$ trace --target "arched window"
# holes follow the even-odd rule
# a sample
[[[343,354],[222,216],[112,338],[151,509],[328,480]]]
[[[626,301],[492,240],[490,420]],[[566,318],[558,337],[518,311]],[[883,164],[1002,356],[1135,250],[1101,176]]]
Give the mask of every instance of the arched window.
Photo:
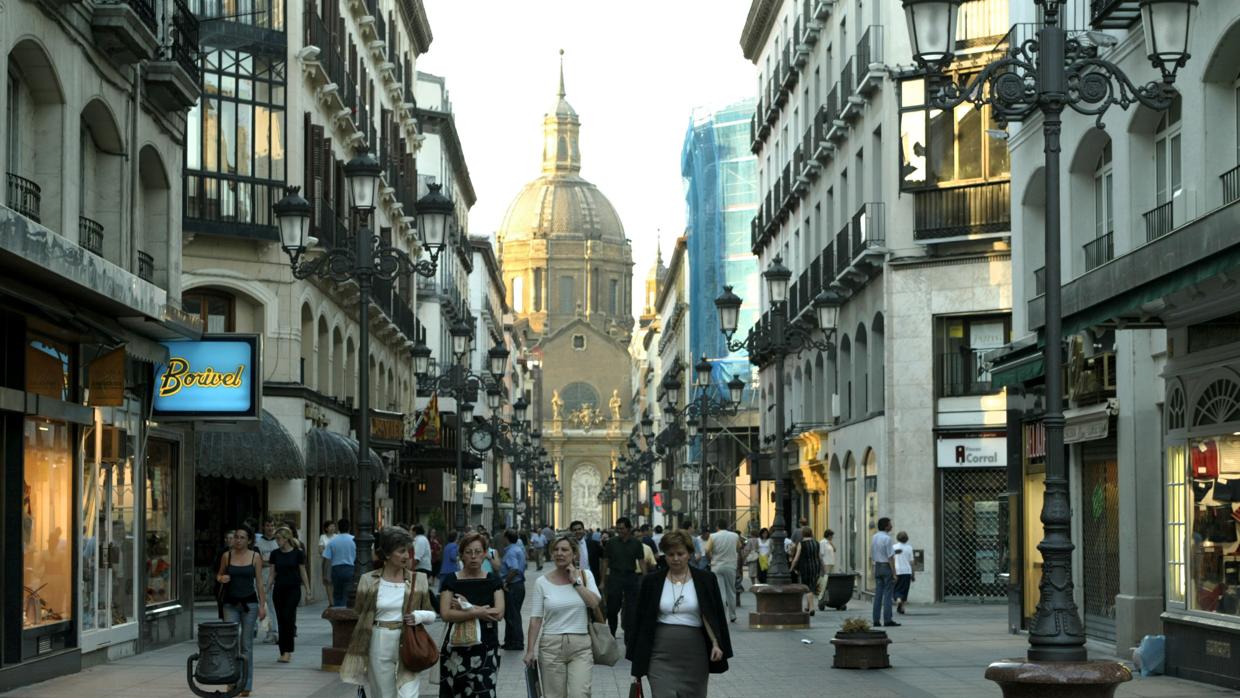
[[[599,395],[596,389],[588,383],[582,382],[575,382],[567,385],[562,389],[560,397],[564,404],[565,414],[579,410],[583,406],[600,407]]]
[[[1109,140],[1104,146],[1094,171],[1094,217],[1095,241],[1085,246],[1086,272],[1112,259],[1114,255],[1114,219],[1112,146]]]
[[[1181,195],[1183,185],[1182,162],[1181,114],[1182,110],[1181,99],[1177,97],[1159,121],[1155,136],[1155,179],[1157,208],[1147,214],[1147,238],[1152,239],[1165,235],[1174,228],[1177,215],[1182,216],[1184,211],[1176,212],[1175,199]]]
[[[514,312],[521,313],[525,311],[524,298],[524,277],[515,275],[512,279],[512,294],[511,303]]]

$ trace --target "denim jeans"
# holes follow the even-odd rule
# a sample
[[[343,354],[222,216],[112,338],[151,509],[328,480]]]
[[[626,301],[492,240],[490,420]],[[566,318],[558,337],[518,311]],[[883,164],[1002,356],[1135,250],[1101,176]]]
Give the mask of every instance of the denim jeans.
[[[243,690],[252,690],[254,669],[253,660],[253,644],[258,612],[258,602],[251,602],[243,604],[235,604],[225,603],[223,607],[223,619],[228,622],[236,622],[240,624],[240,653],[244,657],[246,665],[246,675]]]
[[[347,595],[354,573],[354,565],[333,565],[331,569],[331,580],[333,593],[332,606],[337,607],[342,607],[346,606]]]
[[[880,622],[880,609],[882,612],[882,622],[892,622],[892,601],[894,582],[893,572],[891,564],[876,562],[874,566],[875,582],[875,591],[872,615],[873,625],[877,626]]]

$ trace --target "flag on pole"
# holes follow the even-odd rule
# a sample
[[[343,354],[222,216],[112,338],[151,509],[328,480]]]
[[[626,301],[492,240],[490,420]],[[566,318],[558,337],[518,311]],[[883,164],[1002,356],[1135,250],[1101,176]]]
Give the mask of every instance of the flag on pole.
[[[415,442],[439,445],[441,441],[441,419],[438,404],[438,396],[436,391],[432,396],[426,408],[420,413],[414,437]]]

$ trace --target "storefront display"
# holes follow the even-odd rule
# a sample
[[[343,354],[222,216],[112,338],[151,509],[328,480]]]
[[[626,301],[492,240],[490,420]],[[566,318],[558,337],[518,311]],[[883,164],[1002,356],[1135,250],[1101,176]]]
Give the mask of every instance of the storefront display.
[[[21,522],[23,557],[23,627],[30,628],[68,620],[73,617],[72,600],[72,539],[73,463],[69,425],[62,422],[32,417],[24,420],[24,480],[21,509]]]
[[[1230,435],[1188,440],[1186,459],[1189,486],[1183,496],[1192,498],[1186,523],[1189,528],[1189,577],[1187,605],[1190,609],[1240,617],[1240,537],[1237,530],[1240,525],[1240,436]]]
[[[145,602],[147,606],[165,603],[176,600],[176,584],[174,546],[174,501],[175,445],[171,442],[158,439],[149,439],[147,446],[145,477]]]

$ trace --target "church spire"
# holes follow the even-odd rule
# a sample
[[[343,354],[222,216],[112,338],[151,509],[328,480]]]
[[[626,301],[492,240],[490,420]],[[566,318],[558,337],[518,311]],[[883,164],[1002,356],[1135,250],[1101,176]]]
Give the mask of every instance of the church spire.
[[[564,79],[563,60],[564,50],[560,49],[560,60],[559,85],[556,101],[551,112],[544,116],[544,149],[542,170],[544,174],[576,174],[580,172],[579,131],[580,123],[577,114],[565,98],[566,93]]]

